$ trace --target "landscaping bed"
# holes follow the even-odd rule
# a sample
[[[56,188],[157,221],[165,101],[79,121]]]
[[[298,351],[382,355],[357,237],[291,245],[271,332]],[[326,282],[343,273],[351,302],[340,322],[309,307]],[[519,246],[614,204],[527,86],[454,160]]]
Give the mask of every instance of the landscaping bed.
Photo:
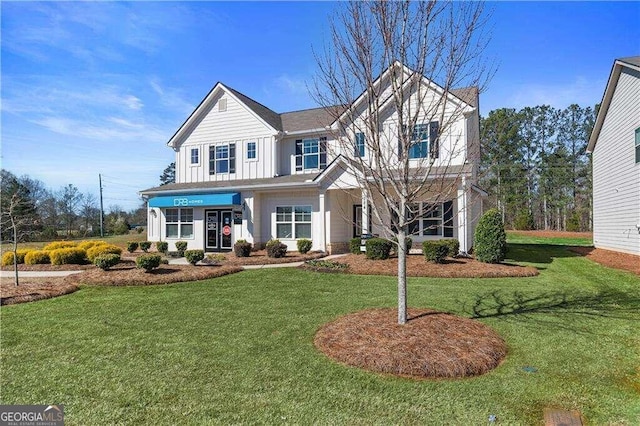
[[[428,263],[422,255],[407,255],[407,276],[414,277],[470,278],[528,277],[539,275],[539,271],[533,267],[505,263],[497,264],[487,264],[468,258],[447,258],[444,264]],[[385,260],[371,260],[362,255],[350,254],[334,259],[334,262],[349,265],[343,272],[361,275],[384,275],[393,276],[397,275],[397,257],[392,257]],[[303,267],[321,272],[324,270],[303,264]]]
[[[638,275],[640,275],[640,256],[590,247],[571,247],[569,250],[584,256],[593,261],[607,267],[629,271]]]
[[[0,290],[1,294],[0,301],[0,305],[6,305],[29,302],[51,298],[71,293],[77,291],[79,288],[75,283],[67,282],[62,278],[20,278],[19,286],[15,286],[13,279],[9,278],[4,278],[0,284]]]
[[[303,254],[296,252],[288,252],[284,257],[276,258],[268,257],[266,250],[252,251],[250,257],[238,257],[232,252],[224,254],[225,258],[222,262],[225,265],[252,265],[275,264],[302,262],[313,259],[321,258],[326,256],[326,253],[320,252],[310,252]]]

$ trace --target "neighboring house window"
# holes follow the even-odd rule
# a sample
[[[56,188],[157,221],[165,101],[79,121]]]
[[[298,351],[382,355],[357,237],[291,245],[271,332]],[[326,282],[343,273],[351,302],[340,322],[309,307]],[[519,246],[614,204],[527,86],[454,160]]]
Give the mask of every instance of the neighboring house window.
[[[166,228],[166,238],[193,238],[193,208],[170,208],[165,210]]]
[[[427,124],[416,124],[413,128],[410,146],[408,153],[408,159],[417,159],[430,157],[435,158],[439,158],[439,141],[438,137],[439,129],[439,124],[436,120]],[[398,149],[399,156],[402,156],[402,142],[399,140]]]
[[[256,142],[247,142],[247,159],[256,159],[257,157]]]
[[[289,239],[311,238],[311,206],[280,206],[276,208],[276,238]]]
[[[192,165],[197,164],[199,164],[199,149],[197,148],[192,148],[191,151],[191,163]]]
[[[209,146],[209,171],[210,175],[224,173],[235,173],[235,143],[230,144]]]
[[[355,150],[354,155],[357,157],[364,157],[365,155],[365,137],[364,133],[358,132],[360,133],[356,133],[355,138],[356,136],[355,143]]]
[[[320,138],[296,140],[296,171],[320,169],[326,168],[326,161],[327,157],[326,152],[326,137]]]
[[[635,161],[636,163],[640,163],[640,128],[635,129]]]

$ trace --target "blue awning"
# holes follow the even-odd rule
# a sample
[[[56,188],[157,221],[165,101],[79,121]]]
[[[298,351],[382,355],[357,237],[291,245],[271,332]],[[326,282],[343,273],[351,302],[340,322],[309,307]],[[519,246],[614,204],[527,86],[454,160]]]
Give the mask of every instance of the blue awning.
[[[149,199],[149,207],[157,207],[161,208],[172,207],[194,207],[217,206],[221,206],[240,205],[240,193],[219,193],[215,194],[185,195],[161,196],[154,197]]]

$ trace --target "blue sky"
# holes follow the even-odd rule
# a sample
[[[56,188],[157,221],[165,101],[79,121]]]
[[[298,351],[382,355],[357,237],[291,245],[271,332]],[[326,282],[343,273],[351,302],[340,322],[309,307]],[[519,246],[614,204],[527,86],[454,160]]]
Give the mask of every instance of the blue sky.
[[[157,185],[162,171],[173,159],[173,152],[165,143],[218,80],[223,82],[278,112],[315,107],[307,91],[316,69],[312,48],[321,48],[327,35],[327,19],[338,4],[333,2],[133,2],[1,2],[1,71],[2,167],[18,175],[29,174],[55,190],[71,182],[83,192],[98,193],[98,173],[103,174],[105,206],[118,205],[128,210],[141,204],[136,191]],[[498,64],[498,70],[481,99],[481,114],[486,115],[491,109],[549,104],[561,108],[575,102],[585,107],[600,102],[614,58],[640,54],[640,2],[491,2],[486,5],[493,10],[491,21],[492,39],[486,54]]]

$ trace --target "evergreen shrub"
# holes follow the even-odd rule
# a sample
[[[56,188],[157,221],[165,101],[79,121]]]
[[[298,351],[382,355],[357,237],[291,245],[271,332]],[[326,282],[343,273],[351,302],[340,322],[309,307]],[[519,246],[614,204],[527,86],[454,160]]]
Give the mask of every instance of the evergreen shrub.
[[[49,252],[42,250],[34,250],[27,253],[24,258],[24,263],[29,265],[42,264],[48,264],[51,262]]]
[[[458,255],[460,250],[460,243],[458,239],[442,239],[444,240],[439,240],[444,242],[444,243],[448,248],[448,254],[446,254],[450,257],[454,257]]]
[[[185,250],[187,249],[188,243],[185,241],[177,241],[175,244],[177,252],[179,257],[184,257]]]
[[[101,255],[108,254],[114,254],[121,255],[122,249],[119,247],[112,244],[100,244],[102,245],[97,245],[90,248],[86,251],[86,255],[88,260],[92,263],[94,262],[95,258]]]
[[[308,239],[300,239],[298,240],[297,241],[297,248],[299,253],[304,254],[305,254],[310,251],[310,250],[312,246],[312,241]]]
[[[66,248],[62,248],[49,251],[50,260],[52,265],[80,264],[84,264],[86,262],[87,254],[85,250],[75,247],[70,247]]]
[[[77,247],[78,243],[70,241],[58,241],[56,242],[52,242],[48,244],[43,247],[43,250],[48,251],[65,248],[70,248]]]
[[[266,244],[266,249],[268,257],[277,258],[281,258],[285,256],[287,252],[287,245],[283,244],[277,239],[270,239]]]
[[[361,243],[361,239],[360,237],[356,237],[349,240],[349,249],[350,253],[355,254],[362,254],[361,249],[360,251]]]
[[[200,249],[196,249],[192,250],[186,250],[184,253],[186,260],[191,264],[195,266],[198,262],[204,259],[204,251]]]
[[[485,263],[500,263],[505,257],[507,248],[506,241],[506,235],[501,215],[497,209],[491,209],[484,213],[477,225],[475,233],[475,239],[474,248],[476,259]]]
[[[138,242],[130,241],[126,243],[127,245],[127,250],[129,253],[133,253],[134,252],[138,249],[139,245]]]
[[[105,271],[119,263],[121,259],[119,254],[103,254],[95,258],[93,262],[96,266]]]
[[[250,255],[252,248],[252,244],[243,239],[238,239],[234,245],[234,252],[237,257],[250,257]]]
[[[145,270],[145,272],[150,272],[154,269],[159,267],[161,263],[161,256],[157,254],[144,254],[137,257],[136,262],[137,267]]]
[[[147,253],[151,246],[151,242],[147,241],[143,241],[139,243],[139,245],[140,249],[144,252]]]
[[[391,249],[393,245],[391,241],[381,238],[372,238],[367,240],[366,241],[366,258],[374,260],[381,260],[388,259],[390,255]]]
[[[168,250],[168,244],[167,242],[159,241],[155,243],[155,244],[157,251],[164,254],[167,254]]]
[[[433,241],[424,241],[422,245],[422,250],[426,260],[431,262],[438,263],[443,263],[448,254],[450,249],[449,245],[446,240],[437,240]]]
[[[8,251],[3,254],[2,259],[2,265],[5,266],[14,265],[14,251]],[[25,262],[25,257],[27,253],[28,255],[29,250],[17,250],[16,254],[17,264],[21,264]]]

